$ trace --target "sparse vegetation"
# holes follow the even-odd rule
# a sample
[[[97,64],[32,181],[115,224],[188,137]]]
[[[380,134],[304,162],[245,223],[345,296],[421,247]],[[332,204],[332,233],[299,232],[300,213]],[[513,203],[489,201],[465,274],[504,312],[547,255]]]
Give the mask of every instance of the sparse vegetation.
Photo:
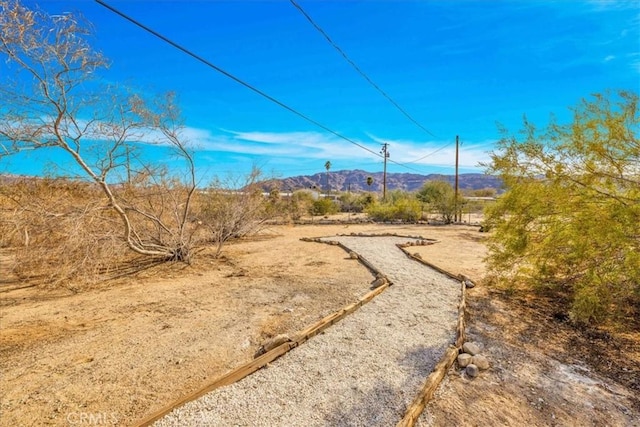
[[[311,191],[305,190],[297,190],[291,195],[289,203],[287,209],[292,220],[299,220],[303,216],[309,213],[309,211],[313,205],[314,199]]]
[[[326,190],[340,200],[322,197],[323,172],[299,187],[314,190],[263,188],[257,168],[248,175],[198,184],[194,159],[174,94],[151,99],[117,86],[103,87],[99,74],[109,62],[89,45],[90,25],[71,13],[49,16],[13,0],[0,1],[0,159],[27,150],[49,150],[74,164],[66,176],[30,177],[0,176],[0,305],[1,425],[67,424],[88,421],[134,424],[166,403],[193,396],[194,388],[227,374],[229,369],[250,360],[258,343],[269,337],[296,336],[332,312],[348,313],[359,307],[358,297],[370,291],[377,255],[395,256],[396,246],[370,256],[308,241],[310,236],[353,235],[374,246],[375,234],[433,238],[410,248],[414,256],[478,282],[460,308],[467,307],[469,337],[484,343],[495,367],[470,386],[467,376],[449,375],[442,398],[433,400],[428,414],[436,425],[499,424],[513,418],[527,425],[602,423],[630,425],[640,411],[640,328],[640,150],[637,94],[598,95],[576,107],[573,122],[540,130],[527,122],[520,137],[505,135],[487,168],[504,180],[508,192],[488,206],[484,235],[467,226],[433,227],[427,225],[375,224],[353,215],[306,225],[273,223],[259,238],[226,244],[261,230],[273,217],[289,221],[344,212],[366,212],[373,221],[416,223],[426,210],[451,223],[463,200],[454,200],[453,187],[445,181],[427,181],[417,193],[393,189],[381,202],[375,192],[339,194],[340,189],[371,189],[375,179],[362,170],[357,180],[346,180],[326,162]],[[335,420],[358,419],[369,400],[380,401],[398,385],[380,374],[369,390],[353,375],[354,408],[328,402]],[[443,303],[437,296],[412,310],[399,302],[393,290],[379,297],[409,321],[380,324],[391,333],[408,323],[422,331],[432,326],[412,318],[412,312]],[[421,378],[425,357],[436,359],[439,347],[419,345],[389,357]],[[142,147],[149,144],[170,153],[182,165],[177,173],[145,159]],[[86,286],[152,266],[156,269],[102,286]],[[484,286],[487,264],[501,289]],[[389,265],[394,287],[403,287],[403,275]],[[495,189],[480,189],[464,195],[493,198]],[[479,212],[485,201],[464,202],[468,212]],[[598,322],[617,321],[620,329],[598,326]],[[202,249],[204,262],[188,265]],[[488,263],[483,262],[487,241],[491,241]]]
[[[225,242],[256,230],[269,214],[267,203],[256,184],[259,171],[253,171],[242,185],[242,191],[232,192],[218,181],[205,192],[198,192],[194,156],[184,136],[180,112],[174,94],[147,100],[126,88],[102,85],[99,73],[108,67],[108,61],[88,43],[91,25],[72,13],[51,16],[39,10],[30,10],[18,2],[0,1],[0,54],[4,57],[3,76],[7,81],[0,91],[0,158],[27,150],[49,150],[57,156],[61,154],[74,163],[77,175],[65,178],[27,179],[2,183],[0,190],[0,218],[1,244],[17,247],[14,270],[24,280],[37,278],[44,283],[60,283],[71,280],[90,282],[111,273],[125,271],[128,261],[143,265],[148,262],[175,261],[190,262],[195,249],[208,241],[215,242],[218,254]],[[183,164],[180,172],[175,173],[146,160],[140,149],[143,144],[160,146]]]

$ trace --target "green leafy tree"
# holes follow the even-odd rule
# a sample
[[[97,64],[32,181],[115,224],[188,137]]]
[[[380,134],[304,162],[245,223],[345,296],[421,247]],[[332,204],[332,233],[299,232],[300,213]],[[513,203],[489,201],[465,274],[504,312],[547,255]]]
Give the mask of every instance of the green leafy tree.
[[[374,201],[366,206],[365,211],[370,219],[383,222],[390,221],[415,222],[419,220],[421,215],[421,207],[419,202],[411,194],[401,190],[393,190],[387,195],[387,199],[381,203]]]
[[[429,210],[433,211],[441,215],[443,221],[447,224],[453,222],[456,207],[455,198],[455,190],[448,182],[440,180],[431,180],[424,183],[421,189],[417,192],[416,197],[420,202],[428,205]],[[463,198],[459,197],[457,206],[460,207],[463,203]]]
[[[638,93],[620,92],[616,94],[596,95],[573,108],[573,118],[568,124],[559,124],[553,119],[546,129],[539,130],[525,119],[524,128],[519,137],[505,135],[492,155],[487,172],[500,175],[508,189],[487,212],[486,223],[494,230],[490,244],[489,267],[501,280],[523,285],[528,289],[543,289],[569,296],[572,317],[579,322],[601,322],[612,315],[623,316],[638,314],[640,307],[640,155],[638,107]]]
[[[368,176],[366,179],[366,183],[368,187],[369,188],[370,188],[374,181],[373,177],[372,176]]]

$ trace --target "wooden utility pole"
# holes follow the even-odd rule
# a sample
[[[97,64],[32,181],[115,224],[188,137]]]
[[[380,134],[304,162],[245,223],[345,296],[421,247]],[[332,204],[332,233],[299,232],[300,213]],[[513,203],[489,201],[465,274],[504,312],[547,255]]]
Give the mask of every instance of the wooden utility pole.
[[[386,199],[386,175],[387,159],[390,155],[388,151],[388,143],[383,143],[382,146],[381,154],[383,154],[384,161],[383,176],[383,201],[387,200]]]
[[[458,196],[459,186],[458,173],[459,151],[459,138],[456,134],[456,145],[455,168],[455,183],[454,206],[454,222],[459,222],[458,213]]]

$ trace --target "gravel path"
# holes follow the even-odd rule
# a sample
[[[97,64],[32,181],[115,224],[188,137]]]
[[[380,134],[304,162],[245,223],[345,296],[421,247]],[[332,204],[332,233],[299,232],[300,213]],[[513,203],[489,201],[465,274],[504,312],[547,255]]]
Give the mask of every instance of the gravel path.
[[[393,426],[399,421],[448,345],[454,343],[460,288],[460,283],[409,258],[394,244],[407,242],[408,238],[339,236],[325,239],[340,242],[366,259],[388,277],[393,285],[366,305],[317,336],[291,351],[264,368],[236,383],[216,390],[175,410],[157,422],[157,426]]]

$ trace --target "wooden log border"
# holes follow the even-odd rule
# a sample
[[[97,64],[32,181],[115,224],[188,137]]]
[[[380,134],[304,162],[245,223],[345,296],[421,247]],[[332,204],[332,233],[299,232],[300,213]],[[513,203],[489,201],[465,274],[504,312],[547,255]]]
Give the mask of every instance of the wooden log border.
[[[364,258],[358,255],[358,260],[378,278],[384,278],[383,284],[367,293],[357,301],[325,317],[314,324],[295,334],[291,340],[236,368],[202,388],[171,403],[138,422],[133,426],[142,427],[149,426],[175,409],[191,401],[195,400],[216,389],[236,382],[265,366],[299,345],[305,342],[358,309],[384,291],[392,284],[385,275]],[[407,256],[452,278],[461,281],[461,301],[459,305],[458,318],[455,346],[449,346],[444,355],[426,380],[419,394],[407,409],[403,418],[396,427],[413,426],[438,387],[446,372],[453,364],[464,342],[465,320],[465,283],[461,276],[457,276],[409,253],[405,248],[413,245],[408,243],[397,245]],[[424,238],[420,236],[408,236],[391,233],[375,234],[352,233],[344,236],[365,237],[378,237],[393,236],[426,241],[430,244],[437,243],[437,240]],[[315,242],[339,246],[348,253],[352,251],[340,242],[319,238],[302,238],[302,241]]]
[[[405,249],[407,245],[398,245],[409,257],[425,265],[430,267],[451,278],[460,281],[461,293],[461,297],[458,309],[458,314],[455,344],[449,346],[437,365],[425,381],[421,389],[416,397],[406,410],[403,418],[395,427],[413,427],[419,418],[427,404],[432,398],[436,390],[447,372],[455,362],[465,340],[465,334],[466,324],[465,320],[466,306],[466,276],[460,275],[455,275],[420,258],[410,253]]]
[[[294,335],[291,340],[236,368],[209,384],[184,397],[178,399],[158,410],[142,420],[137,422],[133,426],[144,427],[149,426],[175,409],[191,401],[195,400],[216,389],[236,382],[265,366],[299,345],[351,314],[381,293],[391,285],[387,277],[364,258],[358,256],[358,260],[373,273],[376,277],[384,279],[383,284],[370,291],[355,302],[325,317]],[[352,252],[347,247],[335,241],[303,238],[302,240],[339,246],[348,252]]]

